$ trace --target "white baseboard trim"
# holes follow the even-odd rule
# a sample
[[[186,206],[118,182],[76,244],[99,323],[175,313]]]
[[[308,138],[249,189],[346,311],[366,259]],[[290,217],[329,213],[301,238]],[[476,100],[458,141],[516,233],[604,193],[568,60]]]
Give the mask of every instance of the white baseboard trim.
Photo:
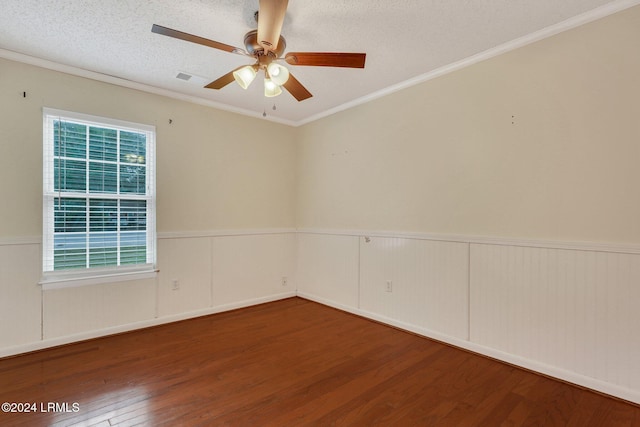
[[[296,296],[296,292],[292,291],[283,293],[236,302],[188,312],[174,315],[166,316],[110,327],[66,336],[46,339],[36,342],[4,348],[0,349],[0,358],[12,356],[83,341],[136,330],[209,315],[265,303],[271,302]]]
[[[373,320],[463,349],[536,372],[573,384],[640,405],[640,391],[634,390],[582,375],[577,373],[498,350],[421,327],[403,322],[371,312],[339,303],[328,299],[304,292],[298,291],[297,295],[302,298]]]
[[[262,297],[247,300],[221,305],[214,307],[215,312],[210,314],[234,310],[247,307],[270,302],[276,301],[297,296],[296,290],[286,292]]]

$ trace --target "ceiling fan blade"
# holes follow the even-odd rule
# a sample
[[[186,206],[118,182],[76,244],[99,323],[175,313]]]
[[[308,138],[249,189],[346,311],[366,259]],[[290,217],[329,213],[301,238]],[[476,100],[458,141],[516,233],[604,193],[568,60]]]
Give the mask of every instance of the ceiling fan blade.
[[[213,89],[221,89],[235,80],[233,73],[241,68],[245,66],[241,66],[224,75],[212,82],[205,86],[204,88]]]
[[[228,52],[246,55],[246,52],[242,49],[222,43],[212,40],[190,34],[155,24],[152,27],[152,32],[163,35],[183,40],[221,50]]]
[[[258,43],[267,51],[276,51],[280,39],[280,35],[286,12],[288,4],[288,0],[259,0],[258,28]]]
[[[283,87],[293,96],[299,101],[302,101],[309,98],[313,96],[292,74],[290,74],[288,80],[284,83]]]
[[[366,53],[342,53],[320,52],[288,52],[285,57],[286,62],[291,65],[314,66],[340,67],[355,68],[365,68]]]

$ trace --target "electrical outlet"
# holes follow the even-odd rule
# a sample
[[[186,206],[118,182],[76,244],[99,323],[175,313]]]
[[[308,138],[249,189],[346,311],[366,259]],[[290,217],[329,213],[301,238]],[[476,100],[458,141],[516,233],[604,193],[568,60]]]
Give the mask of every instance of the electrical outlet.
[[[177,280],[172,280],[172,290],[179,290],[180,286],[180,282]]]
[[[393,288],[393,284],[391,280],[387,280],[389,281],[386,281],[386,286],[385,291],[388,292],[392,292]]]
[[[282,286],[287,286],[288,284],[288,278],[285,276],[283,276],[282,279]]]

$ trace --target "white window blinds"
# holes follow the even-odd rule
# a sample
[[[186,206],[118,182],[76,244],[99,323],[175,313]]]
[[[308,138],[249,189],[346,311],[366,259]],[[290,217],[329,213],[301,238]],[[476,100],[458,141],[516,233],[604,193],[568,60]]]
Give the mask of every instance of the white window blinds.
[[[44,281],[59,276],[88,276],[118,274],[124,271],[150,271],[154,269],[156,255],[155,216],[155,127],[46,108],[44,112],[43,223],[43,261]]]

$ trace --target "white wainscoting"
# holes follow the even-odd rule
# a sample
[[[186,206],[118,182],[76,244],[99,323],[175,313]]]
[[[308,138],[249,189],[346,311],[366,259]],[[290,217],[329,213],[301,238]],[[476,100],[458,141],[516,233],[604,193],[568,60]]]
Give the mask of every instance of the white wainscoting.
[[[4,242],[0,246],[0,348],[27,344],[41,340],[41,304],[41,290],[38,284],[40,277],[41,255],[40,244],[36,241],[26,241],[22,243]]]
[[[471,248],[471,340],[478,344],[618,386],[640,391],[640,312],[637,305],[640,300],[640,255],[587,251],[474,244]]]
[[[288,234],[270,234],[247,236],[228,236],[213,238],[213,296],[214,306],[223,307],[231,306],[240,302],[249,302],[280,295],[284,297],[295,295],[296,286],[295,267],[295,260],[296,240],[295,233]],[[283,278],[287,279],[283,286]]]
[[[465,243],[436,241],[388,237],[360,237],[360,309],[460,339],[469,339],[469,306],[468,273],[469,245]],[[386,288],[391,285],[391,292]]]
[[[297,295],[399,327],[638,403],[640,403],[640,309],[640,251],[637,247],[565,242],[542,242],[414,234],[294,230],[242,231],[160,235],[158,246],[158,277],[151,279],[43,291],[37,283],[41,275],[41,246],[37,239],[0,240],[0,357],[85,339],[223,311]],[[391,281],[392,291],[387,293],[387,281]],[[282,277],[287,277],[287,285],[282,287]]]
[[[193,238],[163,238],[158,240],[158,267],[160,271],[158,277],[158,308],[157,317],[163,317],[205,309],[213,306],[212,291],[212,237],[195,237]]]
[[[17,239],[0,241],[0,348],[0,357],[17,354],[72,342],[276,300],[296,295],[296,277],[295,273],[296,235],[295,230],[242,230],[196,233],[174,233],[160,234],[158,241],[158,272],[157,278],[47,290],[43,290],[38,284],[41,274],[41,245],[38,239]],[[283,276],[287,278],[286,286],[281,285]]]
[[[108,329],[117,326],[153,319],[155,315],[156,279],[145,279],[136,281],[111,283],[43,291],[43,336],[44,340]]]
[[[359,238],[352,236],[342,236],[304,233],[298,234],[297,273],[298,295],[312,297],[317,300],[339,308],[347,309],[359,308]]]
[[[298,295],[399,327],[640,404],[640,312],[637,308],[640,300],[640,255],[637,247],[567,242],[539,242],[451,236],[349,231],[303,230],[298,233]],[[387,293],[387,281],[391,281],[392,291]]]

